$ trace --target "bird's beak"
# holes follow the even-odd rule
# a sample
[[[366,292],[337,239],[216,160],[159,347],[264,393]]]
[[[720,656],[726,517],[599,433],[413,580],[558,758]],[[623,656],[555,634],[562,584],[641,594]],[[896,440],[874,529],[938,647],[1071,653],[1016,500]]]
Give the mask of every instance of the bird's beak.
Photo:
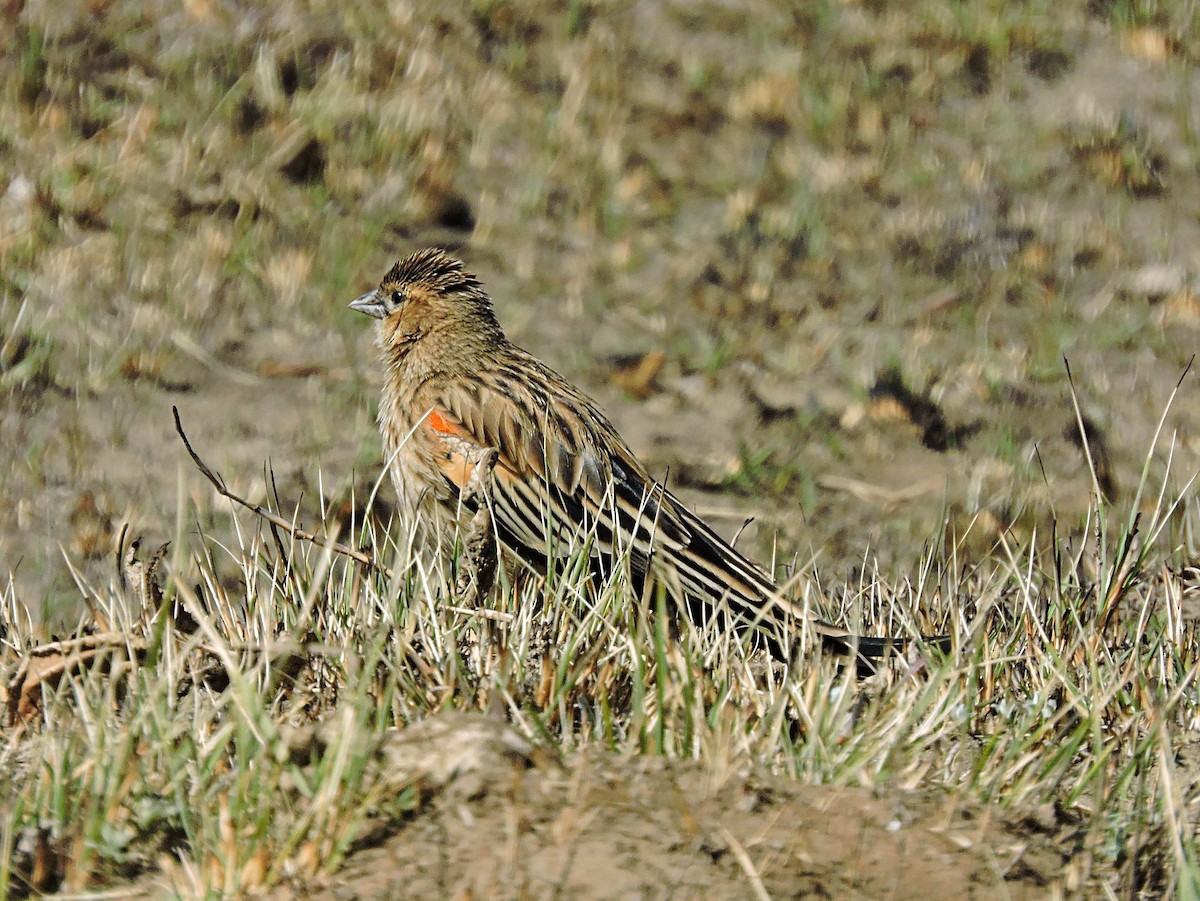
[[[382,319],[386,317],[387,313],[385,306],[379,299],[377,290],[373,290],[360,296],[350,303],[349,307],[354,310],[360,312],[377,319]]]

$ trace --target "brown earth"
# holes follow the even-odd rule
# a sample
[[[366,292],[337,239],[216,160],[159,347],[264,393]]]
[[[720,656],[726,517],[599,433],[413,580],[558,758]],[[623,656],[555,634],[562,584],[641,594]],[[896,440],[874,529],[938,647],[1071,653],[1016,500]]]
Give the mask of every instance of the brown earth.
[[[565,763],[531,748],[513,729],[480,715],[442,714],[391,736],[381,750],[395,791],[417,788],[416,808],[405,822],[370,831],[336,876],[316,883],[297,878],[270,897],[350,901],[425,899],[571,898],[586,901],[642,899],[890,898],[895,899],[1035,899],[1061,897],[1071,877],[1072,828],[1048,812],[1009,815],[984,810],[937,790],[805,785],[732,765],[723,773],[706,763],[588,753]],[[135,897],[169,896],[171,869],[130,890]]]
[[[638,452],[731,533],[750,515],[759,547],[845,577],[875,560],[888,571],[913,563],[924,545],[968,534],[971,553],[989,552],[1003,528],[1046,531],[1053,515],[1068,527],[1090,504],[1092,487],[1062,362],[1066,356],[1117,500],[1130,499],[1171,392],[1197,346],[1200,183],[1187,103],[1200,89],[1189,46],[1172,43],[1170,22],[1127,31],[1070,10],[1036,36],[1016,29],[1005,51],[978,51],[952,28],[849,4],[815,31],[752,5],[719,13],[639,3],[564,45],[555,28],[493,22],[528,42],[528,69],[505,82],[475,43],[487,20],[435,16],[389,27],[408,60],[426,59],[390,96],[363,74],[364,103],[397,104],[414,116],[447,102],[492,137],[486,147],[455,132],[412,137],[417,154],[359,148],[350,129],[317,141],[327,164],[314,175],[326,198],[288,169],[297,121],[351,113],[289,109],[262,73],[229,89],[262,123],[212,114],[180,133],[158,119],[216,101],[189,75],[162,97],[133,75],[148,69],[172,84],[180,60],[143,45],[147,40],[201,66],[260,51],[280,65],[312,51],[309,106],[343,102],[320,94],[321,60],[349,40],[329,19],[286,6],[229,44],[223,13],[199,5],[182,18],[144,21],[119,5],[108,17],[115,39],[66,4],[39,26],[50,40],[42,99],[10,112],[11,150],[1,162],[0,249],[7,248],[4,333],[8,390],[0,407],[0,556],[14,573],[15,599],[34,610],[70,611],[78,598],[61,552],[93,580],[111,578],[110,548],[121,526],[177,540],[222,511],[172,436],[170,406],[177,403],[199,447],[238,490],[262,499],[269,460],[285,505],[343,498],[351,485],[368,488],[380,466],[371,410],[378,380],[366,323],[343,308],[405,251],[441,242],[465,256],[491,289],[510,335],[596,394]],[[1177,402],[1167,420],[1178,484],[1197,468],[1197,404]],[[104,90],[132,100],[92,108],[72,92],[74,55],[94,56]],[[614,357],[663,353],[663,368],[633,392],[616,386]],[[614,179],[617,235],[599,229],[590,178]],[[814,134],[806,116],[821,97],[849,90],[832,133]],[[933,402],[934,428],[880,381],[894,367],[902,385]],[[842,58],[856,58],[886,82],[876,97],[851,82]],[[528,93],[538,77],[580,80],[582,96]],[[571,113],[551,151],[538,145],[536,131]],[[521,210],[513,185],[527,184],[547,205]],[[707,92],[685,89],[680,70],[704,72]],[[758,19],[783,35],[777,48],[747,26]],[[606,128],[621,140],[616,164],[603,157]],[[1143,182],[1121,166],[1125,155],[1144,161]],[[257,257],[234,262],[239,240]],[[809,204],[815,224],[791,222]]]

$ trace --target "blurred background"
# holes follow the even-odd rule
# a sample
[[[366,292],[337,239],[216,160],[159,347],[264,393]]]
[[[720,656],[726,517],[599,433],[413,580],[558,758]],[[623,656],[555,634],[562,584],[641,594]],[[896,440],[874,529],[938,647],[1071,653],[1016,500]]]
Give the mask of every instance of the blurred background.
[[[368,323],[345,307],[408,251],[438,244],[465,258],[490,290],[509,335],[594,394],[641,456],[728,535],[753,518],[739,545],[778,565],[813,564],[824,579],[849,580],[876,569],[902,578],[930,548],[966,563],[1079,526],[1097,491],[1127,512],[1145,468],[1151,487],[1180,488],[1197,468],[1196,373],[1185,379],[1154,453],[1154,432],[1200,338],[1200,8],[1193,2],[685,2],[274,3],[8,0],[0,8],[0,561],[5,597],[40,613],[79,607],[68,559],[84,579],[108,581],[121,527],[189,557],[197,530],[230,535],[229,510],[191,465],[173,431],[170,408],[177,404],[193,443],[238,493],[266,501],[270,465],[282,506],[308,526],[368,495],[382,465],[374,417],[378,381]],[[386,482],[376,511],[385,516],[394,495]]]

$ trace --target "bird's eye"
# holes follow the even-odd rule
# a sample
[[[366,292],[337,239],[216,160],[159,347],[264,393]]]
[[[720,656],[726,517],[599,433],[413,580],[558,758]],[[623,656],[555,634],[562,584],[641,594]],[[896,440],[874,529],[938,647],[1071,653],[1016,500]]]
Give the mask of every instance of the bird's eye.
[[[398,290],[396,290],[391,293],[391,303],[393,307],[399,307],[403,302],[405,298],[402,292]]]

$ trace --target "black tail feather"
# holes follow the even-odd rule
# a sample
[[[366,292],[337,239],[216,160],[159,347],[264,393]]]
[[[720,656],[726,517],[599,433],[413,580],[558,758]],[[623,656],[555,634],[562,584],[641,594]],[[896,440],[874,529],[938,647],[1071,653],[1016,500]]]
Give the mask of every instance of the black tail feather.
[[[893,654],[900,654],[913,643],[913,639],[885,637],[845,637],[823,636],[822,647],[825,652],[840,656],[854,656],[859,677],[871,676],[877,672],[875,661],[880,661]],[[919,642],[942,653],[949,653],[952,646],[951,636],[922,636]]]

